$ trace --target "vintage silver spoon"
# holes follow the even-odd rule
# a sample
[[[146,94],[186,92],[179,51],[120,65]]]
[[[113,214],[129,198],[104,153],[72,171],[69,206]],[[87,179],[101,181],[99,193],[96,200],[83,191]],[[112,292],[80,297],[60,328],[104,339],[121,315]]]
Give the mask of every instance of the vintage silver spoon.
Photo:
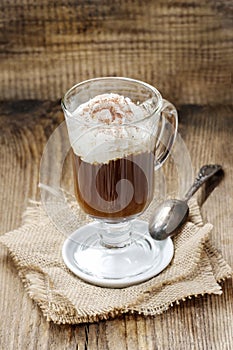
[[[163,240],[170,236],[175,235],[175,230],[183,224],[187,218],[189,213],[189,208],[187,202],[193,195],[202,185],[204,183],[217,172],[223,168],[219,165],[204,165],[200,170],[194,182],[183,198],[183,200],[175,199],[169,199],[160,204],[156,209],[151,218],[149,224],[149,232],[152,238],[156,240]]]

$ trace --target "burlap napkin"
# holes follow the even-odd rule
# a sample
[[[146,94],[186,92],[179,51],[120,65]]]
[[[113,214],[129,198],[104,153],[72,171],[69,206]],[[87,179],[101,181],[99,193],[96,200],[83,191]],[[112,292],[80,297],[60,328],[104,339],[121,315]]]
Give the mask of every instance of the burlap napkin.
[[[212,228],[211,224],[203,224],[199,208],[195,200],[190,203],[191,208],[189,221],[183,227],[174,239],[175,255],[169,266],[159,275],[141,284],[121,289],[102,288],[84,282],[74,275],[64,264],[61,254],[62,245],[66,237],[57,230],[44,211],[40,203],[31,204],[25,212],[23,226],[2,236],[0,240],[8,249],[26,289],[30,297],[38,304],[47,320],[57,323],[67,323],[72,324],[84,322],[92,322],[129,312],[140,313],[144,315],[155,315],[163,312],[174,304],[191,297],[206,294],[222,294],[221,287],[218,282],[230,277],[232,273],[230,266],[225,262],[222,256],[211,243],[209,238]],[[84,221],[88,220],[76,205],[76,213]],[[144,218],[151,214],[149,209]]]

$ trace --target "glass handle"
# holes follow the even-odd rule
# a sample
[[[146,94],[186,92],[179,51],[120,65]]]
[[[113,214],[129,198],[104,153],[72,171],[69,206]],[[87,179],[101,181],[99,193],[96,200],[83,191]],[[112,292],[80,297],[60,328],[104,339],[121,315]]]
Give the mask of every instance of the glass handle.
[[[163,99],[163,106],[161,112],[161,117],[160,121],[157,141],[156,145],[155,162],[155,169],[160,168],[167,158],[170,152],[175,140],[177,131],[178,123],[178,117],[176,108],[167,100]]]

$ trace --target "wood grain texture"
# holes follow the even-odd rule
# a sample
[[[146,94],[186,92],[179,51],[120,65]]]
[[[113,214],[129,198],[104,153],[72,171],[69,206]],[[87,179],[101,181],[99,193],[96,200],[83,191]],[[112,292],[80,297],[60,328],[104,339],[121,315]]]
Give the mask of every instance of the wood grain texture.
[[[0,246],[0,350],[32,350],[36,349],[49,350],[77,349],[82,350],[127,350],[153,350],[211,350],[231,350],[233,345],[232,312],[233,289],[231,280],[226,281],[223,286],[223,294],[219,296],[206,296],[192,299],[175,306],[160,316],[154,317],[143,317],[139,315],[127,315],[114,319],[97,323],[74,326],[59,326],[45,321],[39,309],[26,294],[12,261],[4,247]],[[19,102],[5,102],[1,104],[0,126],[0,169],[1,183],[0,196],[1,233],[17,227],[21,221],[21,215],[27,205],[28,198],[37,198],[39,194],[37,186],[39,163],[43,148],[51,132],[63,118],[58,102],[21,101]],[[225,177],[204,203],[202,211],[205,219],[214,224],[212,239],[216,246],[220,248],[226,260],[233,266],[232,246],[233,242],[232,225],[233,190],[232,155],[233,108],[229,106],[208,107],[192,106],[182,106],[180,110],[180,132],[189,150],[195,173],[203,163],[217,162],[223,165]],[[198,197],[201,202],[205,199],[205,187]]]
[[[158,87],[166,98],[177,104],[197,103],[201,104],[214,103],[232,103],[233,34],[233,9],[231,0],[192,0],[160,1],[118,0],[113,2],[106,0],[97,0],[93,1],[83,0],[78,1],[74,0],[44,0],[37,2],[33,0],[2,0],[0,4],[0,99],[59,99],[73,83],[98,76],[126,76],[146,81]]]

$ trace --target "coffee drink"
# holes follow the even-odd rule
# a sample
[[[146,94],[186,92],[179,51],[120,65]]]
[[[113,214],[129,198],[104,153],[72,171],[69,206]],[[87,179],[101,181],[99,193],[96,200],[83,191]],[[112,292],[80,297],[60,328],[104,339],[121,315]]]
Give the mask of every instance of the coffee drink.
[[[103,218],[107,221],[114,221],[131,218],[144,211],[152,199],[154,184],[154,172],[155,140],[150,131],[140,127],[134,122],[146,116],[146,112],[142,106],[138,106],[129,99],[115,94],[105,94],[97,96],[86,103],[79,106],[73,114],[83,121],[78,125],[78,133],[74,127],[69,133],[71,141],[72,139],[75,195],[82,209],[88,214],[96,218]]]
[[[74,179],[76,197],[82,209],[88,214],[95,217],[110,219],[119,219],[132,217],[145,210],[152,199],[153,193],[154,155],[151,151],[145,153],[128,155],[126,158],[120,158],[115,160],[111,160],[106,164],[92,164],[84,161],[78,156],[73,153]]]

